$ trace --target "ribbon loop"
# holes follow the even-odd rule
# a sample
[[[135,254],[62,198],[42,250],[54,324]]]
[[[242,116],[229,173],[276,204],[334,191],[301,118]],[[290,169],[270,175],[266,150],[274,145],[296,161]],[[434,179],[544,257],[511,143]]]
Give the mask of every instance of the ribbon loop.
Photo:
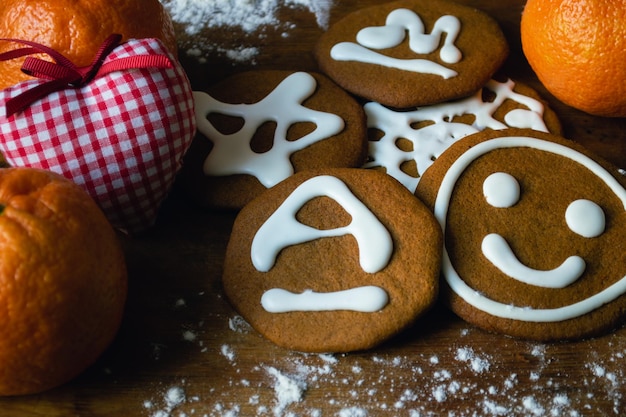
[[[34,102],[54,92],[67,88],[80,88],[87,84],[93,79],[115,71],[153,67],[164,68],[171,68],[173,64],[167,55],[139,55],[131,57],[116,59],[104,64],[106,58],[120,43],[123,37],[119,34],[113,34],[106,39],[100,47],[90,65],[83,67],[78,67],[60,53],[49,47],[30,41],[6,38],[0,38],[0,41],[7,41],[21,44],[26,46],[0,54],[0,61],[5,61],[27,56],[21,68],[24,73],[47,81],[32,88],[6,101],[6,117],[10,116],[25,109]],[[30,56],[34,54],[46,54],[54,61],[50,61]]]
[[[27,57],[22,66],[22,71],[28,75],[38,78],[42,78],[50,80],[68,79],[70,84],[78,82],[82,79],[82,75],[76,69],[63,66],[52,62],[37,58],[31,57]]]

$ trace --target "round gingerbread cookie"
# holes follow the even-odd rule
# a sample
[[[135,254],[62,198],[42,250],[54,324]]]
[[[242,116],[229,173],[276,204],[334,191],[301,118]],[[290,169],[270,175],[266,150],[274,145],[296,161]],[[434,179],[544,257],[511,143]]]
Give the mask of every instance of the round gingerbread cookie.
[[[412,193],[386,174],[372,170],[341,168],[298,173],[265,192],[242,209],[237,216],[228,245],[224,264],[223,281],[225,293],[236,310],[261,334],[276,344],[293,350],[311,352],[345,352],[372,348],[406,328],[433,305],[437,297],[442,245],[442,233],[433,215]]]
[[[484,329],[512,336],[543,341],[570,340],[595,335],[610,330],[623,321],[626,308],[626,188],[626,179],[621,171],[577,144],[562,137],[530,130],[509,129],[501,131],[486,131],[464,138],[453,145],[429,168],[418,185],[416,194],[432,208],[443,229],[445,241],[442,272],[444,277],[443,298],[459,317]]]
[[[495,73],[507,58],[509,51],[507,42],[497,22],[485,13],[470,7],[445,0],[431,0],[427,1],[403,0],[360,9],[335,22],[319,39],[314,49],[315,57],[321,70],[341,86],[356,95],[391,107],[402,108],[427,105],[468,96],[479,90]]]
[[[365,160],[367,143],[364,111],[355,99],[322,74],[273,70],[260,70],[241,73],[231,76],[209,88],[207,92],[194,92],[198,133],[185,157],[180,183],[200,205],[216,208],[239,209],[259,194],[293,174],[303,170],[336,167],[360,167]]]
[[[391,109],[375,102],[366,103],[364,107],[367,118],[369,147],[368,160],[363,167],[383,170],[405,185],[413,193],[422,175],[443,152],[456,141],[466,136],[487,129],[528,128],[560,135],[561,125],[556,115],[536,91],[524,84],[508,79],[501,81],[492,78],[486,85],[473,95],[466,98],[408,110]]]

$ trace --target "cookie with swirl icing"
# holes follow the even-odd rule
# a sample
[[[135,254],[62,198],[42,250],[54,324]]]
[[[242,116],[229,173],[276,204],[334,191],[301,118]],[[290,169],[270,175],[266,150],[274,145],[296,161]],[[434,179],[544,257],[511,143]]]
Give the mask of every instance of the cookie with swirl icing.
[[[236,310],[261,334],[278,345],[294,350],[310,352],[345,352],[372,348],[406,328],[431,307],[437,298],[442,244],[441,231],[431,212],[409,191],[388,175],[374,170],[340,168],[297,173],[262,194],[243,208],[237,216],[227,248],[224,265],[223,282],[225,293]]]
[[[274,70],[259,70],[235,74],[210,87],[206,92],[194,92],[198,133],[186,155],[179,182],[201,206],[217,208],[239,209],[259,194],[293,174],[303,170],[337,167],[358,167],[365,161],[367,144],[365,116],[362,108],[356,100],[324,75],[317,73]]]
[[[576,339],[596,335],[614,328],[623,321],[626,308],[626,180],[623,172],[572,141],[554,135],[530,130],[509,129],[500,131],[486,131],[464,138],[453,145],[425,172],[415,193],[430,206],[442,227],[445,239],[442,272],[444,277],[443,298],[455,313],[467,321],[488,330],[522,338],[548,341]]]
[[[468,96],[479,90],[503,64],[509,53],[508,44],[497,22],[482,11],[446,0],[417,1],[413,0],[402,0],[368,7],[352,12],[334,23],[319,39],[314,50],[316,61],[323,72],[345,89],[360,97],[391,107],[403,108],[427,105]]]

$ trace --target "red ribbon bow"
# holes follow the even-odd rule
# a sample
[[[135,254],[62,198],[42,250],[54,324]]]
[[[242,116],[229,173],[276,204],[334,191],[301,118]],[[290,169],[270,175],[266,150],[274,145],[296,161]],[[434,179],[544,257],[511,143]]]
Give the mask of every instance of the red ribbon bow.
[[[53,49],[35,42],[8,38],[0,38],[0,40],[18,43],[27,46],[0,54],[0,62],[27,56],[21,68],[23,72],[31,76],[48,80],[6,101],[6,117],[10,116],[25,109],[34,102],[54,92],[67,88],[79,88],[85,86],[93,79],[115,71],[153,67],[166,68],[171,68],[173,65],[169,57],[165,55],[138,55],[114,60],[104,64],[105,58],[120,44],[122,36],[118,34],[113,34],[106,39],[99,49],[90,65],[83,67],[78,67],[60,53]],[[54,62],[28,56],[42,53],[48,55]]]

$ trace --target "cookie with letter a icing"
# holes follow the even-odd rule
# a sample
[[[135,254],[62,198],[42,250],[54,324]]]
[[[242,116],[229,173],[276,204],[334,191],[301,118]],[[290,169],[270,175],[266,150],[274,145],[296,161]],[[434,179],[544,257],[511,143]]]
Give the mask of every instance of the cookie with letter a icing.
[[[427,105],[468,96],[479,90],[497,71],[508,56],[509,46],[497,22],[482,11],[446,0],[403,0],[363,8],[353,12],[332,24],[328,31],[323,34],[315,45],[315,57],[321,70],[341,86],[356,95],[390,107],[402,108]]]
[[[365,160],[367,151],[366,124],[364,110],[356,100],[324,75],[317,73],[270,70],[258,70],[235,74],[213,85],[206,92],[194,91],[196,118],[199,132],[187,153],[180,182],[193,198],[204,207],[239,209],[259,194],[293,174],[302,170],[341,167],[359,167]]]
[[[626,179],[623,172],[572,141],[550,134],[529,130],[510,129],[498,131],[485,131],[465,138],[455,143],[426,171],[415,191],[432,209],[444,232],[443,276],[442,297],[455,313],[467,321],[488,330],[522,338],[546,341],[579,339],[608,331],[623,321],[626,308]]]
[[[442,244],[441,231],[431,212],[408,190],[390,176],[374,170],[339,168],[298,173],[263,193],[240,211],[234,224],[224,263],[223,282],[225,293],[236,310],[261,334],[276,344],[292,350],[310,352],[345,352],[372,348],[406,328],[431,307],[437,298]]]

